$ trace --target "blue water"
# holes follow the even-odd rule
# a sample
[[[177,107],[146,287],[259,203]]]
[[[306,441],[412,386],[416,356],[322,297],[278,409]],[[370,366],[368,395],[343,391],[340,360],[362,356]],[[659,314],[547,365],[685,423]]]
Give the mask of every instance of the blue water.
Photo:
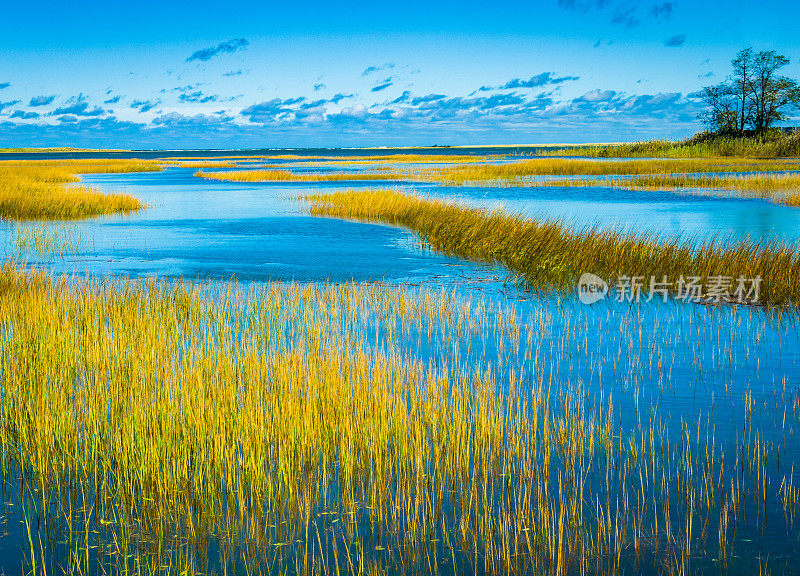
[[[389,226],[310,217],[298,196],[307,193],[365,187],[388,186],[483,207],[498,208],[536,218],[561,221],[575,229],[597,228],[702,242],[713,238],[729,242],[744,240],[797,244],[800,239],[800,213],[798,209],[758,199],[723,198],[659,191],[640,191],[598,187],[444,187],[436,185],[391,182],[273,183],[228,183],[194,177],[195,169],[172,167],[162,172],[86,175],[82,182],[108,192],[125,192],[140,198],[148,208],[130,215],[104,217],[68,224],[79,240],[77,252],[64,259],[47,259],[54,270],[86,273],[226,279],[235,277],[243,281],[291,280],[306,281],[360,281],[421,282],[468,277],[489,280],[505,273],[498,267],[467,263],[421,250],[413,234]],[[5,223],[0,231],[0,245],[9,246],[18,224]],[[27,255],[34,262],[39,261],[36,253]]]
[[[230,156],[262,156],[285,155],[313,157],[319,156],[348,158],[352,156],[398,154],[456,155],[512,155],[517,158],[534,156],[539,150],[553,147],[522,146],[483,146],[479,147],[447,147],[355,149],[351,148],[278,148],[222,150],[155,150],[85,151],[25,152],[2,153],[2,158],[6,160],[121,158],[134,158],[149,159],[199,157],[211,159]]]
[[[688,193],[652,190],[632,190],[607,187],[479,187],[467,186],[455,188],[429,186],[422,189],[427,194],[465,202],[484,207],[501,207],[509,211],[540,219],[559,220],[576,229],[595,227],[635,234],[647,234],[666,239],[679,238],[702,242],[713,238],[729,242],[745,240],[783,242],[795,245],[800,239],[800,210],[760,199],[702,196]]]
[[[455,279],[466,275],[489,279],[501,272],[491,267],[479,267],[421,250],[409,233],[384,225],[356,223],[308,216],[297,196],[316,188],[341,189],[342,185],[274,185],[225,183],[193,177],[195,169],[169,168],[163,172],[85,176],[82,182],[106,191],[131,193],[145,203],[148,209],[124,216],[108,216],[66,225],[78,240],[76,253],[40,261],[34,253],[30,255],[33,263],[45,263],[54,270],[99,275],[155,276],[227,280],[233,278],[246,282],[276,280],[321,281],[366,281],[419,282],[445,278]],[[16,224],[5,224],[3,231],[7,245],[14,239]]]

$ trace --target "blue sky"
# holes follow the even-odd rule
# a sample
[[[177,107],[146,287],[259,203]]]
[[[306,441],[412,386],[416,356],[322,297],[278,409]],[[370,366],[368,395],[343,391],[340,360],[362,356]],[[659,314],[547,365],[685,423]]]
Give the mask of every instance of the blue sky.
[[[189,148],[503,144],[611,141],[683,137],[698,131],[698,101],[693,95],[701,86],[725,79],[731,58],[742,46],[778,50],[793,59],[785,73],[800,78],[800,43],[795,36],[800,4],[789,0],[767,0],[760,3],[737,0],[528,0],[524,2],[422,2],[417,0],[359,3],[350,1],[287,3],[226,1],[164,2],[144,0],[122,6],[100,1],[33,1],[5,6],[0,28],[0,146],[70,146],[130,148]]]

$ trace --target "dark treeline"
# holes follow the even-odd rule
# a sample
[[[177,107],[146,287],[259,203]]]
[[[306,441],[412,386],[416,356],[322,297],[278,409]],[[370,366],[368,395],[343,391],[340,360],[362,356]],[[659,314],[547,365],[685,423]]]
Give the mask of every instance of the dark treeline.
[[[779,73],[790,61],[787,57],[772,50],[768,51],[754,52],[751,47],[740,51],[732,61],[732,72],[726,81],[716,85],[705,87],[702,91],[702,96],[707,108],[700,116],[711,132],[722,135],[762,134],[779,122],[787,119],[789,111],[800,104],[800,88],[796,81]]]

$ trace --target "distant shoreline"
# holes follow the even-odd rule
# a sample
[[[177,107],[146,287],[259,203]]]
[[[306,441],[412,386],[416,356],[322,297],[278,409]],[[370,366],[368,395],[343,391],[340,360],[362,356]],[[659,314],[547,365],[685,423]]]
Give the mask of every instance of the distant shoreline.
[[[119,153],[127,153],[144,152],[149,153],[162,152],[166,153],[181,152],[238,152],[308,150],[339,150],[346,151],[369,150],[421,150],[487,148],[548,148],[610,146],[624,144],[626,142],[593,142],[589,143],[521,144],[490,144],[456,145],[404,146],[376,146],[354,147],[288,147],[284,148],[276,147],[254,148],[207,148],[203,149],[193,148],[147,149],[124,149],[53,147],[0,148],[0,154],[27,153],[100,153],[104,152]]]

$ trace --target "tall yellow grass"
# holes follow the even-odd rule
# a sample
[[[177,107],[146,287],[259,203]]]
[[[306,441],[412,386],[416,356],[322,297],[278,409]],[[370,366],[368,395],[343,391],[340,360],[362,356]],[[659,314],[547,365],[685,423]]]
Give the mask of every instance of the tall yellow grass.
[[[236,168],[238,165],[237,160],[198,159],[192,159],[188,160],[175,160],[169,161],[167,162],[182,168]]]
[[[591,229],[573,231],[558,222],[532,220],[498,211],[491,212],[419,197],[392,190],[368,190],[309,195],[312,214],[386,222],[410,228],[436,249],[446,253],[477,260],[502,263],[520,276],[532,287],[571,289],[582,273],[591,272],[610,279],[622,276],[664,277],[696,276],[706,281],[713,276],[763,278],[762,302],[771,305],[797,305],[800,301],[800,254],[795,247],[780,244],[740,242],[729,247],[713,241],[699,247],[682,240],[659,240],[643,235],[624,235],[616,232]]]
[[[351,165],[396,164],[400,163],[407,164],[440,164],[480,163],[492,160],[500,160],[503,156],[460,155],[448,154],[374,154],[376,155],[328,157],[323,161],[308,162],[303,165],[326,166]]]
[[[800,193],[789,193],[782,197],[781,202],[789,206],[793,206],[795,207],[800,206]]]
[[[663,175],[645,175],[628,178],[580,179],[567,179],[530,182],[529,185],[550,187],[557,186],[608,186],[637,189],[694,189],[701,192],[726,191],[738,192],[749,197],[757,197],[789,205],[797,205],[798,192],[800,192],[800,175],[790,174],[759,174],[754,175],[720,176]]]
[[[154,171],[162,169],[159,163],[135,160],[65,160],[61,161],[0,161],[0,217],[17,220],[32,220],[75,219],[114,213],[125,213],[140,209],[142,205],[136,198],[125,194],[104,194],[87,187],[66,185],[78,181],[76,174]]]
[[[777,519],[781,505],[768,488],[784,484],[783,511],[794,505],[794,487],[769,455],[772,446],[749,425],[721,442],[711,426],[672,422],[678,433],[670,434],[653,406],[633,428],[619,429],[612,400],[588,407],[584,391],[574,383],[548,380],[526,367],[555,361],[537,353],[553,320],[540,313],[532,324],[518,322],[513,310],[463,304],[449,297],[378,286],[319,286],[273,285],[246,295],[235,286],[204,299],[209,287],[50,278],[5,265],[0,274],[0,459],[4,478],[17,486],[30,549],[28,568],[84,574],[98,571],[178,573],[235,570],[335,576],[390,572],[527,574],[618,573],[627,567],[688,573],[699,549],[731,558],[746,527],[756,531]],[[468,368],[454,355],[445,363],[415,359],[398,352],[399,342],[413,333],[442,339],[444,350],[471,335],[503,362],[504,350],[522,345],[521,364],[509,365],[502,380],[481,369]],[[661,339],[640,333],[661,363]],[[206,556],[213,541],[221,564],[215,569]],[[70,550],[54,563],[47,555],[59,545]],[[646,353],[619,370],[641,370]],[[707,536],[719,516],[719,544]],[[576,325],[581,335],[597,327]],[[380,347],[377,326],[388,338]],[[725,347],[729,336],[711,339]],[[706,328],[721,330],[713,317]]]
[[[203,178],[233,182],[309,182],[342,181],[383,180],[394,180],[398,176],[391,172],[371,173],[295,173],[285,170],[274,170],[260,169],[258,170],[246,170],[211,172],[198,171],[195,176]]]
[[[774,130],[762,135],[733,137],[718,136],[708,132],[702,132],[685,141],[673,141],[655,140],[631,143],[602,145],[594,145],[549,149],[538,152],[543,155],[603,157],[603,158],[626,157],[718,158],[723,157],[778,158],[800,158],[800,132],[796,131],[787,134]]]
[[[749,172],[761,171],[772,172],[799,169],[800,163],[796,160],[771,160],[736,158],[658,159],[652,160],[593,160],[550,158],[539,158],[498,164],[482,164],[423,170],[416,175],[419,179],[449,184],[480,183],[496,181],[511,185],[532,176],[561,176],[582,175],[589,176],[612,175],[660,175],[688,173]]]

